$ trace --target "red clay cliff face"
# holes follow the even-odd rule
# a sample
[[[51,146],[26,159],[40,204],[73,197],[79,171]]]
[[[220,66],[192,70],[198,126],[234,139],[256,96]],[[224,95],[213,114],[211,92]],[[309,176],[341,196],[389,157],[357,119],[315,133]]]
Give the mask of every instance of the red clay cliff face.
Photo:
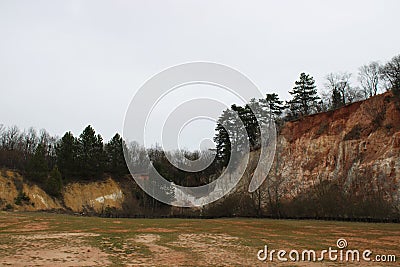
[[[284,199],[292,198],[301,192],[323,180],[337,180],[346,187],[352,185],[354,180],[364,181],[359,187],[367,186],[372,190],[382,190],[385,199],[390,201],[400,208],[400,113],[395,104],[397,100],[389,92],[366,100],[354,103],[337,110],[313,115],[292,122],[288,122],[283,126],[278,141],[278,145],[273,167],[268,177],[272,181],[279,181],[279,193]]]

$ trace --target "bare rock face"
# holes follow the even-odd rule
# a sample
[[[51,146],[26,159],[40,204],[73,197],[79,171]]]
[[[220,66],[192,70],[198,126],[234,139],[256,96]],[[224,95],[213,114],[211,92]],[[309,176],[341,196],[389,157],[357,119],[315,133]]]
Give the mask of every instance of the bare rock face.
[[[65,206],[75,212],[79,212],[92,211],[96,213],[100,214],[104,213],[106,208],[112,208],[121,209],[124,201],[124,195],[119,185],[112,179],[108,178],[107,180],[98,182],[92,182],[85,184],[79,183],[75,183],[69,184],[64,188],[63,197],[64,202]]]
[[[389,92],[366,100],[354,103],[337,110],[313,115],[294,121],[286,123],[281,130],[278,140],[278,144],[273,166],[268,176],[267,182],[269,186],[274,185],[276,193],[282,199],[291,199],[325,181],[332,181],[339,185],[338,189],[349,194],[380,194],[385,200],[391,202],[400,210],[400,112],[398,108],[398,100]]]
[[[111,209],[118,210],[122,209],[122,205],[125,199],[125,195],[120,185],[114,180],[110,178],[100,181],[85,183],[71,183],[65,186],[62,193],[62,197],[59,199],[49,196],[46,192],[37,185],[29,182],[17,172],[3,169],[0,173],[0,209],[9,209],[21,211],[61,210],[68,210],[79,213],[84,212],[92,212],[98,214],[106,214]]]
[[[2,171],[0,175],[0,188],[1,208],[4,208],[7,204],[11,205],[14,203],[14,199],[17,197],[18,193],[16,186],[13,181],[14,175],[16,176],[16,174],[10,171]],[[15,177],[17,179],[22,179],[22,177]]]
[[[63,207],[58,199],[56,199],[50,196],[44,191],[36,185],[33,185],[23,184],[23,192],[29,197],[31,205],[25,205],[25,210],[31,210],[29,211],[38,210],[56,210],[63,209]]]
[[[0,174],[0,209],[6,209],[11,208],[15,210],[24,211],[49,210],[53,210],[62,209],[63,207],[60,202],[60,201],[51,197],[44,191],[35,184],[26,183],[23,177],[18,173],[14,171],[6,170],[2,170]]]

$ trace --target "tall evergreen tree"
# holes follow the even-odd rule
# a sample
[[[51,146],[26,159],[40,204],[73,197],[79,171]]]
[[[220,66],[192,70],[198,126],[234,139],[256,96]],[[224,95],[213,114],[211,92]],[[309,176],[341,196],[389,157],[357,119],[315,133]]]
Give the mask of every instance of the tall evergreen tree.
[[[80,167],[81,177],[89,179],[94,177],[100,175],[104,172],[105,156],[103,146],[103,140],[100,135],[96,135],[94,130],[89,124],[84,130],[79,137],[79,147],[78,158]]]
[[[293,96],[293,99],[288,102],[291,113],[296,117],[300,116],[304,116],[308,115],[312,113],[316,105],[316,101],[321,98],[318,97],[314,79],[309,75],[301,72],[299,80],[295,82],[295,86],[292,91],[288,92]]]
[[[249,104],[246,104],[244,107],[235,105],[231,105],[231,110],[238,114],[239,118],[232,117],[231,119],[235,127],[232,128],[232,135],[236,137],[234,141],[236,146],[238,150],[241,150],[245,140],[248,140],[251,150],[256,146],[260,134],[260,130],[258,124],[257,119],[251,108]],[[239,128],[242,124],[236,119],[240,119],[242,123],[245,128],[246,132],[242,133],[239,132]],[[258,104],[254,100],[252,104],[256,110]]]
[[[268,108],[268,112],[270,112],[270,115],[276,119],[280,117],[285,109],[286,109],[286,106],[282,103],[284,102],[280,100],[278,94],[274,93],[270,94],[266,94],[266,98],[265,99],[261,99],[260,102],[262,105]]]
[[[48,164],[46,158],[46,153],[47,153],[44,145],[43,144],[39,144],[36,148],[34,154],[30,160],[29,160],[27,169],[28,173],[28,177],[33,180],[41,183],[45,181],[47,177],[48,173]]]
[[[76,176],[79,168],[78,163],[78,151],[79,147],[78,145],[78,141],[71,132],[66,132],[59,142],[56,147],[57,163],[64,179],[69,179]]]
[[[121,136],[117,133],[116,133],[112,139],[105,145],[106,161],[107,167],[107,171],[113,174],[114,175],[119,176],[124,175],[129,173],[129,171],[126,164],[124,155],[123,146],[125,146],[125,144]]]
[[[253,149],[259,148],[260,142],[260,127],[259,123],[261,123],[261,117],[264,117],[264,111],[259,103],[254,99],[252,99],[249,104],[246,104],[243,110],[244,110],[243,114],[240,117],[241,121],[242,120],[247,132],[247,138],[249,142],[250,148],[250,149],[255,150]]]
[[[216,156],[218,164],[222,167],[227,165],[229,161],[231,153],[231,142],[228,130],[222,125],[228,126],[230,123],[229,124],[230,116],[230,112],[228,108],[227,110],[223,111],[217,122],[217,125],[215,130],[216,132],[216,136],[214,137],[214,141],[216,144],[217,155]]]

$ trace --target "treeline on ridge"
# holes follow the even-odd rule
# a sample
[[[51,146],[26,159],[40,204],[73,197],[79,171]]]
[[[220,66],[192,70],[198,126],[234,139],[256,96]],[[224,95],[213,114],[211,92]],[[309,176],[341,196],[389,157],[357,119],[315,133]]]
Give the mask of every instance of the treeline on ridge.
[[[168,159],[174,157],[174,151],[164,151],[158,146],[147,148],[142,147],[136,143],[126,144],[117,132],[112,139],[107,142],[89,125],[82,132],[79,136],[75,136],[70,132],[66,132],[61,138],[53,137],[44,130],[38,132],[32,128],[22,131],[15,126],[6,128],[0,124],[0,166],[20,171],[30,180],[40,185],[46,192],[55,197],[60,197],[64,184],[75,181],[91,181],[100,179],[107,175],[123,178],[129,175],[123,152],[125,146],[136,169],[146,173],[148,169],[143,160],[146,154],[150,157],[154,166],[165,178],[174,183],[186,186],[196,186],[208,183],[218,175],[228,163],[233,141],[236,145],[245,139],[249,142],[251,150],[257,150],[260,145],[260,122],[273,120],[279,128],[286,121],[295,120],[311,114],[336,109],[353,102],[374,96],[380,91],[391,89],[395,95],[400,96],[400,54],[384,65],[373,62],[360,67],[358,79],[361,87],[353,87],[350,83],[350,73],[333,73],[326,76],[325,90],[318,93],[313,76],[302,72],[293,89],[289,92],[292,97],[289,101],[283,102],[276,93],[267,94],[263,99],[253,99],[247,104],[243,106],[232,105],[230,109],[223,111],[216,125],[216,134],[214,138],[216,145],[216,151],[184,151],[185,157],[192,160],[199,159],[202,153],[209,157],[216,155],[215,159],[209,167],[199,173],[191,173],[183,171],[173,166]],[[150,208],[154,210],[166,207],[144,194],[136,192],[137,197],[144,208]],[[246,130],[246,134],[242,136],[238,135],[234,127],[226,129],[223,125],[229,122],[234,126],[236,118],[231,112],[237,113]],[[244,211],[252,211],[251,215],[264,214],[259,209],[258,201],[256,197],[242,207]],[[261,117],[257,119],[252,110],[257,110]],[[277,215],[272,205],[270,214]],[[244,214],[240,212],[231,215]],[[227,211],[226,206],[221,209]],[[234,135],[235,139],[229,137]],[[167,158],[166,152],[170,154]]]

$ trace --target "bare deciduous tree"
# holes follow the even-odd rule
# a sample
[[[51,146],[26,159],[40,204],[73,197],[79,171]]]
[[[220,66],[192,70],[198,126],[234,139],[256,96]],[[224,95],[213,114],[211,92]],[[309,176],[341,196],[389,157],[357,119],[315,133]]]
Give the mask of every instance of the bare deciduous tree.
[[[380,71],[381,67],[379,63],[375,61],[368,64],[369,65],[364,65],[359,68],[358,79],[360,83],[364,93],[365,98],[371,97],[377,94],[379,88],[380,80]]]
[[[346,93],[346,95],[347,103],[351,103],[365,99],[364,95],[362,91],[359,87],[349,87]]]
[[[4,148],[8,150],[13,150],[17,148],[17,145],[21,142],[19,142],[21,137],[20,130],[15,126],[11,126],[13,127],[9,127],[7,131],[5,133],[4,142],[5,140]]]
[[[0,124],[0,148],[4,148],[3,147],[5,132],[5,128],[3,124]]]
[[[346,104],[350,103],[364,99],[363,95],[360,88],[351,86],[350,82],[351,74],[347,72],[341,72],[339,73],[331,73],[326,76],[326,81],[325,86],[326,90],[323,93],[323,99],[325,104],[329,105],[328,109],[335,109]]]
[[[325,86],[331,93],[338,92],[340,93],[341,100],[342,104],[347,104],[348,100],[346,97],[350,87],[350,82],[351,74],[347,72],[343,72],[341,73],[331,73],[326,76],[326,81]]]
[[[381,74],[383,79],[389,83],[392,88],[396,88],[400,86],[400,55],[398,55],[394,57],[381,68]]]
[[[38,145],[38,137],[36,131],[33,127],[30,127],[27,132],[24,132],[23,134],[24,150],[25,154],[33,154],[37,145]]]

